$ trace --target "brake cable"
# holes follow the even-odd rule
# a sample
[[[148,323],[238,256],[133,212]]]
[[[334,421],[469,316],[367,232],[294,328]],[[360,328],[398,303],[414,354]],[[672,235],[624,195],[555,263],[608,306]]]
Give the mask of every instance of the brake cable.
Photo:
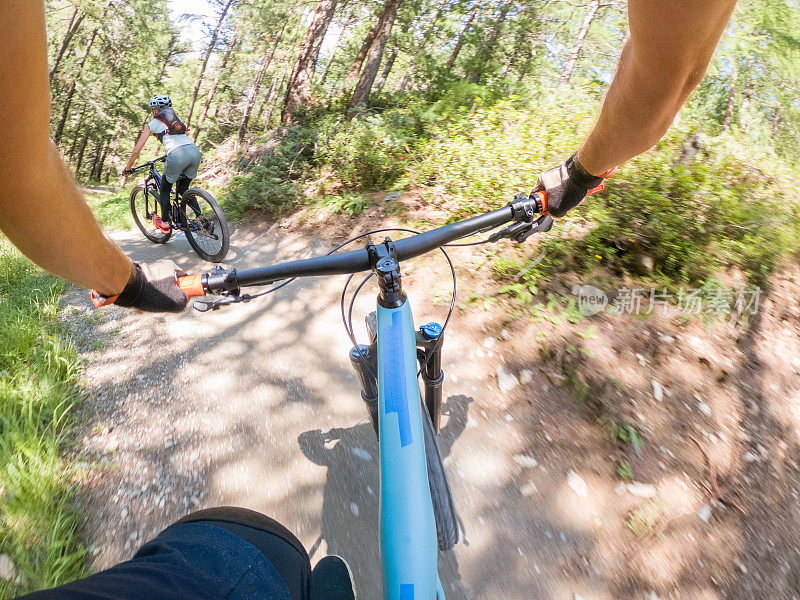
[[[365,363],[373,375],[377,376],[356,340],[352,324],[352,312],[356,297],[365,284],[375,274],[371,273],[365,277],[356,289],[350,302],[348,313],[349,319],[345,315],[344,307],[347,288],[355,274],[351,274],[348,278],[342,291],[340,302],[341,313],[343,324],[353,346],[358,352],[360,357]],[[442,342],[444,333],[454,310],[457,287],[457,280],[454,265],[444,247],[439,247],[447,260],[451,273],[453,284],[453,291],[448,312],[440,334],[430,353],[418,372],[418,376],[427,365],[430,359],[439,348]],[[419,234],[418,231],[405,228],[385,228],[364,233],[341,245],[344,245],[360,238],[373,234],[394,231]]]

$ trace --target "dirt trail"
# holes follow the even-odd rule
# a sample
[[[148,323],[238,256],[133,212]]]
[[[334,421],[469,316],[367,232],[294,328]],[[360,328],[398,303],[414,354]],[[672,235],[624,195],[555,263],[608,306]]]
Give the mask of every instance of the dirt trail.
[[[797,434],[789,425],[797,406],[781,404],[782,415],[775,415],[777,396],[798,393],[796,367],[786,358],[791,375],[768,373],[756,350],[739,350],[727,336],[728,349],[702,364],[703,350],[684,347],[713,342],[713,335],[681,331],[675,344],[675,325],[595,317],[596,336],[584,341],[592,356],[576,361],[562,351],[580,324],[540,357],[543,347],[534,324],[472,307],[456,312],[445,342],[445,413],[441,444],[464,532],[462,543],[439,558],[447,599],[539,599],[552,600],[781,598],[798,589]],[[115,308],[94,312],[82,291],[66,295],[63,309],[84,356],[85,418],[93,423],[83,440],[88,462],[94,466],[87,481],[88,534],[96,549],[94,566],[99,569],[127,558],[153,534],[188,511],[227,503],[259,510],[288,525],[310,550],[313,563],[327,552],[345,556],[353,567],[361,599],[380,599],[377,518],[377,446],[346,356],[350,346],[339,319],[340,277],[299,281],[274,295],[213,313],[187,312],[178,316],[140,315]],[[324,252],[334,244],[275,229],[235,233],[227,263],[245,267]],[[404,281],[414,303],[417,324],[442,318],[449,286],[436,259],[421,258],[406,267]],[[702,456],[686,439],[694,431],[711,448],[710,455],[732,473],[729,481],[752,522],[711,502],[708,523],[696,515],[708,502]],[[182,236],[158,247],[134,231],[111,234],[127,253],[139,262],[169,257],[190,271],[208,267],[197,259]],[[604,411],[641,424],[646,446],[640,455],[620,446],[597,422]],[[621,485],[616,470],[622,459],[630,463],[641,487]],[[629,518],[650,506],[656,515],[634,534]],[[796,351],[798,315],[789,315],[787,342]],[[748,489],[778,482],[762,504]],[[668,393],[660,403],[652,398],[651,379],[659,380]],[[373,299],[370,291],[357,302],[356,314],[366,314]],[[584,382],[589,400],[576,404],[575,381]],[[475,262],[467,249],[454,251],[468,270]],[[712,416],[697,413],[695,393],[701,394]],[[498,365],[515,376],[498,389]],[[751,345],[765,344],[763,326],[750,334]],[[612,374],[625,392],[604,388]],[[740,459],[745,449],[755,452],[758,460]],[[746,479],[736,479],[740,462]]]

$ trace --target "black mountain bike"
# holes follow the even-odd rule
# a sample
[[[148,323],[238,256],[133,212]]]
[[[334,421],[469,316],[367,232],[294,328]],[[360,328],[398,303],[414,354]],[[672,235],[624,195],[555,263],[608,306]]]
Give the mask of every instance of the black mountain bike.
[[[199,188],[189,188],[180,198],[176,192],[171,201],[171,219],[169,223],[173,231],[165,234],[152,223],[152,216],[158,212],[162,176],[157,170],[154,164],[167,160],[165,155],[131,169],[132,174],[147,169],[147,173],[144,183],[135,186],[130,195],[130,208],[137,226],[147,239],[155,243],[162,244],[170,239],[174,230],[183,231],[195,252],[203,259],[210,262],[221,262],[228,252],[230,241],[229,225],[219,205],[211,194]]]

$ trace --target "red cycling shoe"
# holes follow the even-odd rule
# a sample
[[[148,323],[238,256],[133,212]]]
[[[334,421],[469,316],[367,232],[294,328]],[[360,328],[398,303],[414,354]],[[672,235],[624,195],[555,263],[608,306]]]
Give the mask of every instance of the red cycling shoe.
[[[152,221],[155,227],[161,231],[162,233],[167,234],[171,232],[171,227],[168,223],[164,223],[160,217],[156,214],[152,214]]]

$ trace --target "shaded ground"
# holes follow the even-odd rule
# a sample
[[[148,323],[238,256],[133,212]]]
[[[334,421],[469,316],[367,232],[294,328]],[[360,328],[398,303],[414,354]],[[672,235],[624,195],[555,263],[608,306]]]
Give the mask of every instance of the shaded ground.
[[[470,303],[456,311],[445,340],[446,412],[441,443],[464,531],[463,542],[439,559],[448,599],[789,599],[799,590],[798,437],[800,433],[800,310],[796,307],[800,278],[794,266],[775,276],[758,313],[748,319],[702,323],[673,313],[646,319],[602,314],[576,323],[512,318],[501,307]],[[85,352],[86,415],[95,423],[83,439],[89,461],[95,465],[87,483],[87,513],[98,569],[128,557],[150,535],[192,509],[232,503],[266,512],[294,530],[317,559],[328,551],[344,555],[353,566],[361,599],[380,598],[377,532],[377,447],[347,361],[348,342],[338,317],[341,279],[299,281],[271,297],[214,313],[189,312],[176,317],[138,315],[114,308],[98,313],[90,310],[85,293],[72,293],[64,300],[64,311]],[[388,220],[381,207],[358,219],[316,224],[317,216],[303,216],[303,230],[325,232],[316,240],[296,234],[299,217],[274,228],[236,232],[228,263],[246,267],[324,251],[354,231]],[[443,319],[450,289],[441,257],[412,260],[403,271],[418,323]],[[189,270],[203,267],[181,236],[164,246],[152,245],[134,231],[113,236],[136,261],[171,257]],[[454,249],[464,290],[493,289],[481,250]],[[728,507],[716,501],[702,453],[691,437],[708,453]],[[643,441],[639,449],[619,439],[618,430],[629,424]],[[498,367],[518,378],[498,389]],[[371,291],[357,302],[357,315],[368,312]],[[661,401],[653,397],[653,379],[664,389]],[[620,480],[624,464],[637,484]]]

